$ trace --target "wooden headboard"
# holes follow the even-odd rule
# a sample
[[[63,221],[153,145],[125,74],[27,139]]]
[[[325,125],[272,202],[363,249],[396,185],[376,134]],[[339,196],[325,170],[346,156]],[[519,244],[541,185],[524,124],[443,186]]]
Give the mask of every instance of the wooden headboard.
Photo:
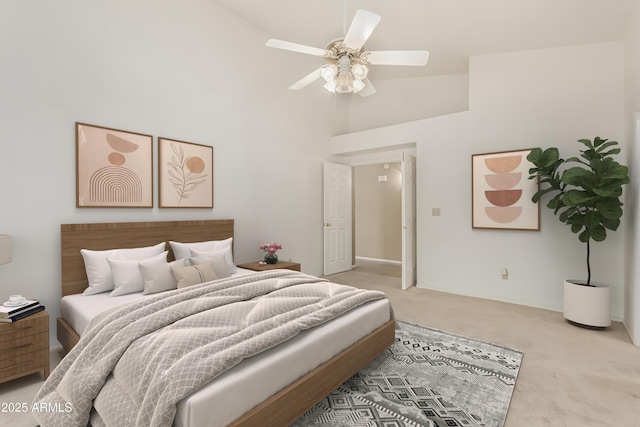
[[[230,219],[218,220],[143,222],[76,224],[61,224],[61,233],[62,296],[81,293],[89,286],[80,249],[103,250],[121,248],[131,248],[149,246],[165,241],[169,254],[169,259],[173,260],[173,255],[169,246],[168,241],[187,242],[193,242],[215,240],[223,240],[234,236],[234,220]]]

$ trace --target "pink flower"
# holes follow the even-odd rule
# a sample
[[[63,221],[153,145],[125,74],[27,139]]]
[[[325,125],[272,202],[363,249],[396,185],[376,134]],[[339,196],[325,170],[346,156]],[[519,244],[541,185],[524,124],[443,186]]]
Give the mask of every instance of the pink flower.
[[[260,244],[260,249],[271,254],[275,254],[278,250],[282,249],[282,245],[280,243],[274,242],[276,243],[270,243],[272,244],[266,243]]]

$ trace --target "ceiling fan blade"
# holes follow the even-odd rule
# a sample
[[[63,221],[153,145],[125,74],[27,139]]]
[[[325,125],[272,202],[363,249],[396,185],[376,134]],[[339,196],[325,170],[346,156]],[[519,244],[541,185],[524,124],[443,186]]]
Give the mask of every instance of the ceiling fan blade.
[[[284,41],[276,39],[270,39],[266,42],[266,46],[280,49],[313,55],[318,56],[325,56],[328,52],[324,49],[317,48],[299,44],[291,42]]]
[[[324,66],[315,70],[288,88],[294,90],[299,90],[305,87],[313,82],[322,76],[322,71]]]
[[[375,65],[396,65],[419,66],[423,66],[427,64],[429,57],[429,51],[373,51],[368,53],[367,58],[368,63]]]
[[[343,43],[349,48],[357,51],[357,50],[361,49],[381,19],[379,15],[373,13],[359,8],[356,13],[352,22],[345,36]]]
[[[363,97],[365,97],[374,94],[376,91],[369,79],[365,79],[364,78],[363,83],[365,83],[365,87],[361,90],[358,93]]]

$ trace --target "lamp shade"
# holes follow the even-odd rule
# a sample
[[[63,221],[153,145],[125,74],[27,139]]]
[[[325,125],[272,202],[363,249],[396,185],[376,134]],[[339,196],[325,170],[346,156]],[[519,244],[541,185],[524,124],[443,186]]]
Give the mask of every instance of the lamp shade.
[[[10,235],[0,235],[0,264],[6,264],[12,262],[12,239]]]

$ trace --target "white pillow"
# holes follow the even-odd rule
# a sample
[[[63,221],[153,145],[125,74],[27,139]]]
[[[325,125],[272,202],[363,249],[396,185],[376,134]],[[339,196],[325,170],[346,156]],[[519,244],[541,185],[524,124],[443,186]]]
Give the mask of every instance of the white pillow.
[[[147,264],[144,262],[140,262],[140,270],[143,278],[144,286],[143,294],[146,295],[171,290],[177,288],[177,281],[172,272],[172,267],[182,267],[186,265],[185,259],[179,259],[169,263],[151,264]]]
[[[91,295],[109,291],[115,288],[110,267],[106,258],[117,259],[127,259],[142,260],[159,254],[163,252],[165,248],[165,242],[153,246],[137,248],[113,249],[100,251],[81,249],[81,255],[83,256],[88,283],[88,288],[84,290],[83,295]]]
[[[190,253],[191,257],[196,258],[203,258],[212,259],[219,256],[220,253],[224,254],[225,262],[227,266],[228,273],[232,274],[237,272],[237,269],[233,262],[233,259],[231,247],[226,248],[221,250],[207,251],[202,251],[195,249],[190,249]]]
[[[114,290],[109,294],[112,297],[143,291],[144,287],[144,282],[140,267],[141,264],[166,264],[168,251],[162,253],[153,257],[145,259],[141,261],[135,260],[127,260],[106,258],[110,266],[115,286]]]
[[[189,265],[199,265],[203,263],[211,263],[215,271],[218,278],[225,278],[230,277],[229,270],[225,258],[225,251],[218,251],[212,257],[202,258],[189,258]]]
[[[190,249],[194,249],[202,251],[215,251],[233,247],[232,246],[233,237],[228,239],[216,241],[209,241],[189,243],[185,243],[170,241],[169,242],[174,254],[175,259],[183,258],[188,259],[190,256]]]
[[[107,261],[107,257],[115,259],[119,259],[123,256],[117,252],[117,250],[96,251],[81,249],[81,253],[83,257],[85,266],[86,273],[88,280],[88,287],[84,290],[83,295],[92,295],[112,290],[114,286],[111,270]]]
[[[151,246],[136,248],[127,248],[117,249],[117,251],[123,255],[124,259],[135,260],[143,260],[160,254],[165,251],[166,245],[164,242]]]

